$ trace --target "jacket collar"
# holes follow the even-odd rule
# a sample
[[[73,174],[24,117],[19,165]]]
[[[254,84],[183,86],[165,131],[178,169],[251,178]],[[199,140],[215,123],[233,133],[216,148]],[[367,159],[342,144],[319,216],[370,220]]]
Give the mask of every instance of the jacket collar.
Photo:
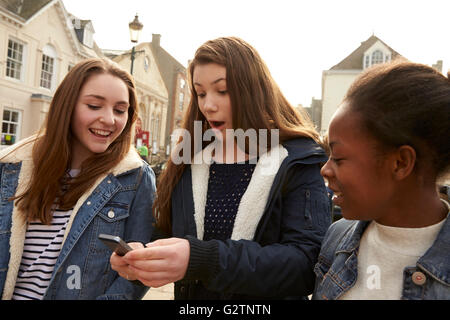
[[[433,277],[442,282],[448,286],[450,286],[450,258],[449,254],[450,250],[450,205],[447,201],[442,200],[446,205],[448,209],[448,214],[445,222],[438,234],[433,245],[429,249],[419,260],[417,264],[419,266],[425,271]]]
[[[326,162],[328,159],[322,147],[313,140],[309,138],[295,138],[283,142],[283,146],[287,149],[289,155],[289,159],[296,160],[302,160],[303,163],[309,163]]]
[[[288,152],[282,145],[278,145],[260,157],[256,166],[249,184],[241,199],[233,228],[231,239],[236,240],[244,239],[249,240],[253,239],[258,223],[264,212],[271,188],[276,175],[284,159],[288,156]],[[204,221],[209,175],[209,168],[212,161],[211,153],[213,148],[212,143],[203,150],[195,155],[193,163],[191,166],[192,178],[192,189],[194,204],[194,215],[198,239],[203,239],[204,231]]]
[[[350,253],[354,251],[358,250],[361,238],[364,231],[367,227],[371,221],[354,221],[354,223],[351,223],[349,227],[345,231],[345,235],[342,240],[338,245],[335,253],[345,252]]]

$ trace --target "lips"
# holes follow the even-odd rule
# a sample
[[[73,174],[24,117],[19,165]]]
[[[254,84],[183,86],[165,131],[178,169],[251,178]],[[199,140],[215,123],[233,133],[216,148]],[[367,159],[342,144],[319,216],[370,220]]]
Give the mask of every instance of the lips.
[[[333,192],[332,202],[333,201],[336,205],[340,205],[342,203],[343,199],[343,193],[334,189],[330,187],[330,188]]]
[[[216,129],[221,129],[225,123],[224,121],[215,121],[209,120],[209,125],[210,123],[211,128]]]
[[[111,135],[112,133],[112,131],[103,130],[99,129],[94,129],[93,128],[89,129],[89,131],[96,136],[101,138],[105,138]]]

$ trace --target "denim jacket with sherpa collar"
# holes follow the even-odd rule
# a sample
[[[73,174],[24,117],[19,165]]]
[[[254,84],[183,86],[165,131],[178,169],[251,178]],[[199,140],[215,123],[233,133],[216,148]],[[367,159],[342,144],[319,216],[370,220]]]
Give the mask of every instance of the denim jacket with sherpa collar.
[[[149,242],[152,234],[152,217],[151,210],[155,189],[155,176],[150,167],[142,161],[136,151],[131,149],[122,161],[108,173],[100,176],[80,198],[74,208],[65,232],[64,241],[47,290],[44,299],[141,299],[148,288],[134,284],[118,276],[117,272],[112,270],[109,262],[111,251],[97,238],[100,233],[118,235],[126,241]],[[0,152],[0,189],[0,291],[3,299],[11,299],[14,289],[21,261],[27,224],[18,208],[10,198],[16,194],[20,194],[25,188],[33,167],[31,153],[33,142],[33,137]]]
[[[371,221],[351,221],[343,218],[333,224],[327,232],[314,270],[317,276],[313,298],[331,300],[337,299],[357,282],[357,261],[359,245],[363,232]],[[417,262],[415,266],[406,267],[403,271],[403,286],[401,299],[408,300],[450,300],[450,215],[446,219],[433,244]],[[417,274],[421,275],[421,282],[414,279]]]

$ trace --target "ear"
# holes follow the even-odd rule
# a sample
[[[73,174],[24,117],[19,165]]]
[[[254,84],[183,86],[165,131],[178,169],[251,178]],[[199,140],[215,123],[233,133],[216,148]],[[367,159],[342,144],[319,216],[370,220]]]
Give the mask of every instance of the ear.
[[[416,152],[414,148],[408,145],[402,145],[396,151],[392,168],[393,170],[392,172],[397,180],[403,180],[411,174],[414,169],[416,162]]]

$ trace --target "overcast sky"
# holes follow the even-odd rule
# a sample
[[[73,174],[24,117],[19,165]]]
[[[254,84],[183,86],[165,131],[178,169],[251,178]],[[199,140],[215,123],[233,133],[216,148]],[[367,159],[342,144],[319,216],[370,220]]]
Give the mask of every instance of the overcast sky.
[[[92,20],[95,31],[94,39],[101,48],[126,50],[132,47],[129,36],[128,26],[137,12],[144,27],[139,42],[151,42],[152,33],[161,34],[161,46],[186,67],[198,47],[205,41],[222,36],[239,36],[255,47],[266,62],[273,76],[288,100],[293,104],[310,105],[312,97],[321,98],[321,79],[323,70],[328,70],[347,56],[373,34],[409,60],[430,65],[443,59],[445,72],[450,68],[450,0],[257,0],[71,0],[63,0],[66,9],[80,19]]]

